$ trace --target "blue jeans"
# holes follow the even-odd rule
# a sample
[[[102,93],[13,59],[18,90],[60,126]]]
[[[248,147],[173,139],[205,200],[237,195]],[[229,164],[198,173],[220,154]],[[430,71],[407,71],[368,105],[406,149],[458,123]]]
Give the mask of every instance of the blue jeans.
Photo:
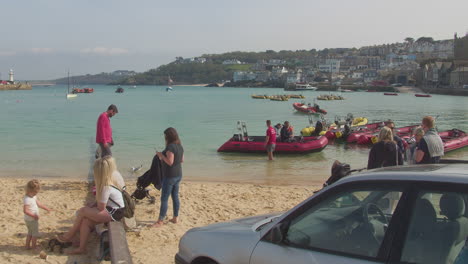
[[[172,196],[173,206],[173,216],[177,218],[180,206],[179,195],[179,186],[182,176],[177,176],[175,177],[165,177],[163,180],[161,194],[161,201],[160,212],[158,220],[163,220],[165,219],[168,207],[168,202],[169,196]]]

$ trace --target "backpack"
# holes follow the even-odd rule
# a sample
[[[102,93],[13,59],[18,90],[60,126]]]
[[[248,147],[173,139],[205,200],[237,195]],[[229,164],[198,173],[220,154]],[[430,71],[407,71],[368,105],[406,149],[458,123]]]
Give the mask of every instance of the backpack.
[[[128,218],[132,218],[134,216],[135,208],[135,202],[131,196],[126,190],[126,186],[123,187],[122,190],[114,186],[111,186],[114,188],[120,191],[122,194],[124,202],[124,207],[123,209],[124,213],[124,217]]]

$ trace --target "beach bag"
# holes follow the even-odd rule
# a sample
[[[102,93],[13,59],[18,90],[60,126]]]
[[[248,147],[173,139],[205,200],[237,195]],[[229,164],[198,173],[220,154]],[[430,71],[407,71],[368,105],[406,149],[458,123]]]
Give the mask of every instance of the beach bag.
[[[124,203],[124,207],[123,209],[124,213],[124,217],[129,218],[133,217],[134,216],[135,208],[135,202],[131,196],[126,190],[126,186],[123,187],[122,190],[114,186],[111,186],[121,191],[123,197]]]

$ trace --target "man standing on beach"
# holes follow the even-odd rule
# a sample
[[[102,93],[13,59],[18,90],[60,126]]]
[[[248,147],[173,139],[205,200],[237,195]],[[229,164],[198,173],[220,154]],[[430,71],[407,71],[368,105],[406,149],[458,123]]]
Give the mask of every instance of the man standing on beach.
[[[266,124],[268,128],[267,127],[266,133],[265,144],[266,150],[268,154],[268,158],[269,160],[273,160],[273,152],[275,148],[276,142],[276,130],[271,125],[271,120],[266,120]]]
[[[419,164],[424,164],[439,163],[440,157],[444,155],[444,147],[443,142],[441,138],[435,129],[435,119],[431,116],[425,116],[422,120],[422,127],[425,132],[424,136],[420,141],[417,147],[415,162]]]
[[[103,112],[99,117],[97,121],[96,142],[99,146],[101,151],[101,155],[96,155],[96,158],[103,157],[108,155],[112,156],[111,148],[114,144],[112,136],[112,130],[110,122],[110,118],[119,112],[117,108],[114,104],[111,104],[106,112]]]

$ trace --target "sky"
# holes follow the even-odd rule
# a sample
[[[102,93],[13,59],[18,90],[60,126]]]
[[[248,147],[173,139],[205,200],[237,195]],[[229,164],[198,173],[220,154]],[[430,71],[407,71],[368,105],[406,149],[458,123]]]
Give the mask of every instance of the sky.
[[[399,42],[403,42],[406,37],[418,38],[422,36],[432,37],[436,40],[451,39],[456,31],[460,37],[468,33],[468,20],[466,15],[468,1],[464,0],[325,0],[238,0],[234,1],[222,0],[124,0],[0,0],[2,13],[0,17],[0,79],[7,79],[9,70],[14,69],[16,80],[47,80],[65,77],[69,69],[72,75],[93,74],[118,70],[131,70],[143,72],[173,61],[178,55],[186,58],[234,51],[303,50],[330,48],[348,48]]]

